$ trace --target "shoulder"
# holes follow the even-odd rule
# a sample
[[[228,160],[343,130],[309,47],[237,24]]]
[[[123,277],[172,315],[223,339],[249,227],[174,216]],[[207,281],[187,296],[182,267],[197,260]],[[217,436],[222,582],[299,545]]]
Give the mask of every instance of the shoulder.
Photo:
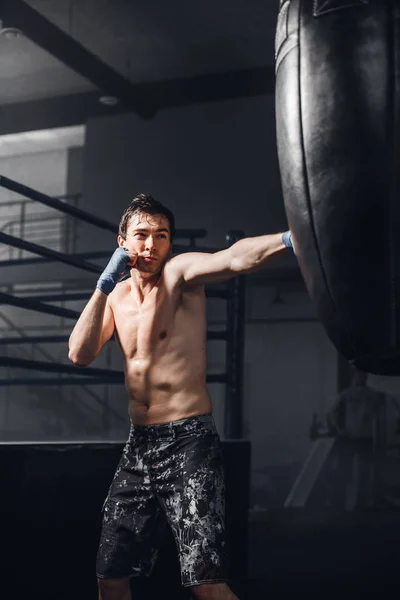
[[[194,253],[183,253],[172,258],[164,265],[164,281],[166,286],[170,288],[178,289],[183,292],[192,293],[204,293],[204,285],[199,285],[189,284],[184,280],[185,269],[190,262]]]
[[[164,266],[163,273],[163,277],[166,282],[175,282],[179,284],[183,278],[183,266],[182,255],[178,255],[169,259]]]
[[[202,260],[209,254],[200,252],[184,252],[173,257],[169,260],[167,264],[173,269],[182,273],[183,274],[186,268],[194,262]]]

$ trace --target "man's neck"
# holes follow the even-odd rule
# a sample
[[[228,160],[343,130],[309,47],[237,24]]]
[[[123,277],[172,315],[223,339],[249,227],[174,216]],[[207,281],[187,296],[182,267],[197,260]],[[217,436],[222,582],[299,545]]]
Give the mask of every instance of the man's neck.
[[[151,275],[147,273],[142,273],[138,270],[132,269],[131,273],[131,277],[132,283],[143,297],[149,294],[161,278],[162,272],[160,272],[154,275]]]

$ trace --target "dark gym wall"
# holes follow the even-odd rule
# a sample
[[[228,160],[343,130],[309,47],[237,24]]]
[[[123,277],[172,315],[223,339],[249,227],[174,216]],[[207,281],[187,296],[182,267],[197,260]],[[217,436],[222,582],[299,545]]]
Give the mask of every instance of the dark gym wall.
[[[247,235],[256,235],[284,228],[286,222],[281,197],[275,143],[273,96],[222,102],[162,111],[150,120],[144,120],[132,114],[89,121],[87,128],[84,187],[85,208],[115,221],[134,194],[147,192],[169,205],[176,213],[178,227],[204,227],[209,231],[208,244],[223,246],[225,233],[231,228],[242,228]],[[88,239],[81,237],[82,249],[104,243],[104,239],[94,239],[89,235]]]
[[[66,188],[66,192],[68,195],[81,194],[83,189],[84,165],[84,147],[74,147],[68,149],[68,154],[67,158],[68,162]]]

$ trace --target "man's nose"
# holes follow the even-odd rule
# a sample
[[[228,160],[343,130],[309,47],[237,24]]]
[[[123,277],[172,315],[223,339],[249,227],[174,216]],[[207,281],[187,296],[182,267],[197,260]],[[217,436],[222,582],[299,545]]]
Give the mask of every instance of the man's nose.
[[[146,249],[150,249],[154,248],[154,241],[152,236],[149,236],[146,240]]]

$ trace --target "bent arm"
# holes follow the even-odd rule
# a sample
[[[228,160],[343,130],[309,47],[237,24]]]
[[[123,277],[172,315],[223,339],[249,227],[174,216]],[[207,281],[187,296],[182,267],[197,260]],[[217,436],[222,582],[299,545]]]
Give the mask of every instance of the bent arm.
[[[108,297],[97,288],[82,312],[69,338],[69,351],[68,358],[75,364],[81,366],[87,366],[95,359],[106,342],[110,339],[113,334],[115,325],[112,310],[109,303]]]
[[[240,239],[228,248],[212,254],[198,253],[186,253],[175,257],[171,260],[178,269],[184,282],[197,285],[221,282],[238,275],[251,273],[269,267],[272,261],[272,257],[278,253],[284,251],[286,247],[282,239],[282,233]]]

